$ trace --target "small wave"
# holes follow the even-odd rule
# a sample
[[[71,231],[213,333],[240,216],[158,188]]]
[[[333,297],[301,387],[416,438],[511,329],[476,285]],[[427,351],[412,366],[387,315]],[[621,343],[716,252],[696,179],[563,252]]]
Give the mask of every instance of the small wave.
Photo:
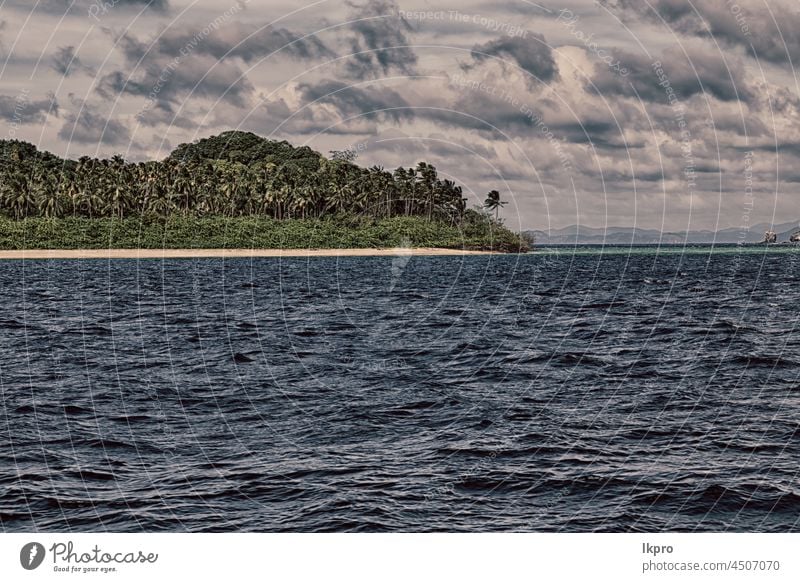
[[[736,355],[729,360],[735,364],[744,365],[749,368],[756,367],[785,368],[800,366],[800,363],[785,357],[777,355]]]
[[[27,473],[0,476],[0,483],[14,483],[37,482],[47,481],[51,479],[49,476],[37,473],[25,472]]]
[[[627,305],[627,302],[623,300],[613,300],[611,301],[588,303],[580,306],[580,309],[585,310],[602,310],[609,309],[615,307],[621,307]]]
[[[90,325],[92,324],[74,328],[68,328],[61,333],[68,335],[77,335],[82,336],[86,335],[93,336],[111,336],[112,332],[111,328],[99,325]]]
[[[66,415],[73,415],[90,414],[94,412],[92,409],[80,406],[74,405],[64,405],[63,410]]]
[[[113,416],[108,419],[109,421],[123,423],[141,422],[145,421],[152,420],[153,417],[149,415],[135,414],[129,415]]]
[[[82,443],[92,448],[113,449],[136,450],[142,446],[117,440],[98,438],[91,438]]]
[[[316,337],[324,334],[324,332],[318,330],[308,329],[297,331],[292,332],[292,336],[293,335],[300,337]]]
[[[719,484],[713,484],[689,499],[687,510],[696,513],[719,512],[717,511],[736,512],[750,510],[762,512],[795,512],[800,510],[800,496],[793,493],[771,493],[759,491],[758,488],[753,488],[749,491],[741,489],[729,488]]]
[[[503,473],[495,474],[490,474],[484,476],[476,475],[468,475],[460,477],[454,484],[455,490],[467,493],[494,494],[504,494],[524,490],[528,490],[532,488],[533,484],[512,473],[508,474]]]
[[[778,443],[748,443],[740,441],[726,441],[714,440],[709,444],[727,450],[734,450],[744,452],[750,454],[767,454],[778,453],[785,449],[785,445]]]
[[[109,473],[90,470],[80,470],[70,473],[73,477],[81,479],[83,481],[111,481],[116,479],[113,473]]]
[[[606,366],[609,362],[600,357],[586,353],[576,352],[569,352],[554,356],[552,362],[559,365],[576,365],[599,366]]]

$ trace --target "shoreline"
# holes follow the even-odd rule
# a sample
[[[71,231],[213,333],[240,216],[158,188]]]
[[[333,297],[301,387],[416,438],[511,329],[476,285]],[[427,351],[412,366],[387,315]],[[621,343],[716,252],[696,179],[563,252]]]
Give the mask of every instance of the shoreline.
[[[410,248],[399,247],[397,248],[357,248],[335,249],[46,249],[0,250],[0,260],[91,259],[168,259],[191,258],[273,258],[318,257],[397,256],[449,256],[506,254],[498,252],[426,247]]]

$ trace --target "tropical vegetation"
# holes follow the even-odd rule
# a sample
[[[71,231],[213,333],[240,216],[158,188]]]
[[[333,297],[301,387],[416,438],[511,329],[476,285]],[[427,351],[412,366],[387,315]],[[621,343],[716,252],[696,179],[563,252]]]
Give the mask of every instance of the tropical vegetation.
[[[468,209],[460,185],[438,177],[435,167],[425,162],[392,171],[376,166],[365,168],[357,165],[351,152],[332,152],[330,159],[307,147],[293,147],[289,142],[268,140],[251,133],[234,131],[177,147],[165,160],[130,163],[117,154],[110,159],[63,159],[23,141],[0,140],[0,245],[4,248],[161,248],[192,247],[327,248],[393,246],[409,239],[413,245],[485,249],[517,252],[527,250],[528,243],[482,210]]]

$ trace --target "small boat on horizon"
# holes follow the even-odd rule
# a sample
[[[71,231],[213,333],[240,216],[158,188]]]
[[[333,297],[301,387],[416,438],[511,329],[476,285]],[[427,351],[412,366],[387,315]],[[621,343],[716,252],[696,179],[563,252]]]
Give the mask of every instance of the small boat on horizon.
[[[783,245],[788,244],[800,244],[800,230],[797,230],[790,235],[788,240],[779,242],[777,233],[773,231],[766,231],[763,239],[760,244],[764,244],[768,245],[779,244]]]

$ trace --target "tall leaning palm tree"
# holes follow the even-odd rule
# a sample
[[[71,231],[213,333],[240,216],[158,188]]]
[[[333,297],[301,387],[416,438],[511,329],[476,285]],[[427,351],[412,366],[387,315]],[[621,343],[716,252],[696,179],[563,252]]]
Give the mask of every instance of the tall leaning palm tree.
[[[500,193],[495,190],[491,190],[488,194],[486,199],[484,203],[484,206],[487,210],[495,212],[495,220],[499,220],[499,209],[507,204],[507,201],[500,201]]]

